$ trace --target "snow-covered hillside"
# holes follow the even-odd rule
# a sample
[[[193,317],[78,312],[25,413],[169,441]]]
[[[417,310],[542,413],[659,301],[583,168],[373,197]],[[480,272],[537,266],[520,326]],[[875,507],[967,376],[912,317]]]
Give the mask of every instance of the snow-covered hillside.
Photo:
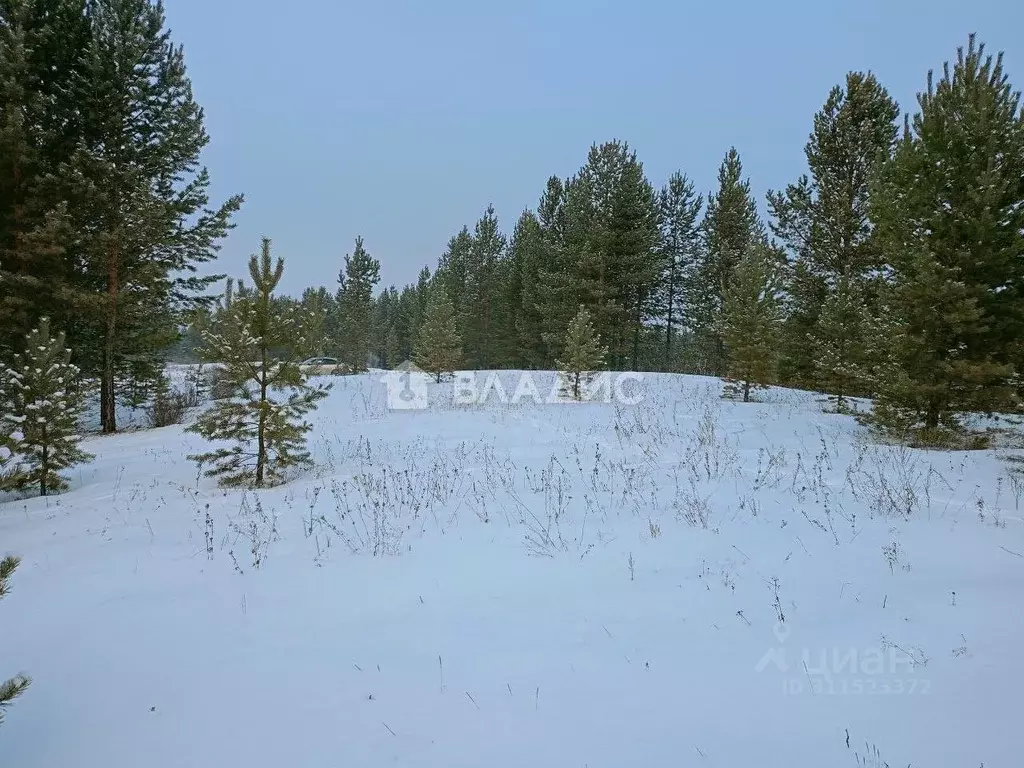
[[[379,374],[340,378],[316,414],[311,443],[317,467],[286,486],[257,494],[220,490],[184,458],[203,443],[177,426],[86,441],[97,461],[75,469],[65,496],[0,502],[0,551],[24,556],[10,595],[0,603],[0,676],[28,671],[36,682],[9,711],[0,735],[0,765],[20,768],[361,767],[392,765],[443,768],[684,766],[821,768],[825,766],[1010,767],[1022,764],[1020,687],[1024,680],[1024,539],[1022,486],[995,452],[943,453],[874,445],[850,417],[824,414],[811,394],[774,389],[749,406],[720,400],[717,379],[648,375],[640,385],[640,404],[453,404],[450,384],[432,385],[430,409],[390,411]],[[509,394],[519,375],[506,373]]]

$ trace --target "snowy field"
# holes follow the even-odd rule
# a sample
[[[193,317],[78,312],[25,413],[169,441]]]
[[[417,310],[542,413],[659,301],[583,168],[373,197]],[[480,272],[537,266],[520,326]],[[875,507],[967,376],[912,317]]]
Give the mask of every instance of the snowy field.
[[[96,462],[75,469],[65,496],[0,502],[0,551],[24,556],[10,595],[0,603],[0,676],[27,671],[36,682],[9,711],[0,733],[0,766],[109,768],[421,766],[431,768],[756,766],[798,768],[877,766],[1018,768],[1024,759],[1021,694],[1024,683],[1024,489],[997,452],[943,453],[873,445],[850,417],[824,414],[811,394],[772,389],[755,405],[722,401],[717,379],[647,375],[639,405],[452,404],[451,385],[432,385],[428,411],[389,411],[378,374],[339,378],[314,417],[314,469],[281,488],[255,494],[220,490],[183,457],[204,443],[177,426],[85,441]]]

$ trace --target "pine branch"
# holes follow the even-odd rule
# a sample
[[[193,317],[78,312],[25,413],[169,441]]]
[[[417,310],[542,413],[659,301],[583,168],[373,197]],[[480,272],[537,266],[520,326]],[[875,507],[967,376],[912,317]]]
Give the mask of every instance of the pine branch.
[[[24,693],[31,684],[32,680],[29,676],[21,674],[1,684],[0,685],[0,723],[3,723],[4,710],[18,697]]]

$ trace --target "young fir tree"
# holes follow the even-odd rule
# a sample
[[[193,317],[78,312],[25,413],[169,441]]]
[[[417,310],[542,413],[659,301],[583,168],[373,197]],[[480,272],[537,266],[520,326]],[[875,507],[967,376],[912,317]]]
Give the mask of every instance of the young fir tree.
[[[209,173],[199,165],[200,154],[208,141],[201,107],[194,101],[181,47],[173,44],[165,27],[163,4],[157,0],[89,0],[86,17],[90,32],[82,76],[77,80],[74,95],[84,127],[70,164],[74,183],[68,213],[77,238],[75,292],[71,299],[78,335],[89,343],[75,348],[86,372],[100,378],[100,413],[103,432],[116,432],[116,404],[126,368],[133,378],[156,373],[163,349],[174,341],[178,310],[190,309],[197,295],[219,278],[196,276],[197,267],[214,259],[234,213],[241,206],[242,196],[233,197],[217,209],[209,207]],[[162,327],[153,327],[156,318],[162,319]]]
[[[596,333],[592,324],[590,314],[585,307],[580,306],[576,315],[569,324],[565,334],[565,340],[561,358],[556,362],[562,393],[578,401],[589,396],[589,388],[596,372],[604,368],[607,348],[602,346],[600,338]]]
[[[965,51],[962,47],[952,68],[947,64],[938,83],[929,75],[927,90],[918,96],[919,107],[871,199],[879,236],[894,277],[883,301],[886,320],[894,324],[887,366],[879,379],[876,412],[880,426],[930,430],[959,424],[958,411],[992,411],[1013,406],[1012,370],[1024,334],[1024,180],[1024,120],[1020,106],[1020,94],[1012,89],[1003,70],[1002,57],[986,56],[972,35]]]
[[[844,275],[821,307],[813,330],[805,339],[805,343],[813,352],[815,379],[826,393],[830,393],[830,399],[837,413],[848,413],[847,397],[853,394],[863,394],[869,375],[869,357],[872,350],[871,337],[875,325],[867,307],[863,282]]]
[[[462,358],[461,338],[458,333],[455,320],[456,314],[444,288],[439,285],[432,289],[430,299],[414,350],[414,362],[423,370],[434,375],[439,383],[444,374],[453,372],[461,366]]]
[[[675,172],[660,193],[662,274],[656,300],[659,316],[664,319],[665,331],[663,370],[675,370],[676,366],[673,344],[680,329],[693,326],[692,306],[694,302],[695,280],[700,248],[700,227],[698,219],[704,200],[697,194],[691,181],[683,173]]]
[[[42,497],[66,489],[67,484],[60,474],[62,470],[89,460],[93,457],[79,448],[78,421],[82,412],[83,402],[77,387],[79,369],[70,363],[71,351],[66,348],[64,334],[51,335],[49,320],[43,317],[38,328],[28,334],[23,353],[15,355],[11,368],[0,365],[0,440],[13,455],[14,470],[3,482],[7,488],[20,490],[37,486]]]
[[[742,397],[743,402],[749,402],[751,390],[766,386],[774,381],[777,369],[779,328],[781,317],[780,304],[779,257],[770,246],[760,243],[750,247],[739,260],[725,292],[722,313],[722,337],[728,353],[728,365],[726,397]]]
[[[14,699],[24,693],[31,683],[31,677],[21,674],[4,682],[0,682],[0,724],[3,723],[5,709],[10,706]],[[0,561],[0,599],[10,592],[10,580],[14,572],[20,563],[20,559],[13,556],[7,556]]]
[[[207,354],[225,366],[224,377],[234,397],[219,401],[188,429],[209,440],[228,441],[235,445],[188,457],[203,466],[211,465],[205,475],[219,478],[223,485],[265,487],[283,482],[285,470],[309,463],[309,455],[305,448],[305,437],[312,426],[303,419],[329,391],[330,385],[314,386],[309,384],[299,368],[297,351],[304,346],[296,311],[283,312],[272,296],[283,274],[284,260],[272,264],[270,240],[264,238],[261,257],[252,256],[248,265],[253,288],[244,294],[236,296],[226,313],[230,316],[206,336]]]
[[[339,306],[341,336],[337,339],[343,360],[352,372],[358,373],[366,370],[372,343],[371,325],[372,321],[373,291],[380,279],[380,263],[365,251],[362,237],[356,237],[354,253],[345,257],[343,270],[339,273],[337,301]]]
[[[701,349],[702,369],[719,376],[726,372],[728,360],[727,347],[721,334],[725,298],[728,293],[739,262],[765,239],[765,234],[750,189],[750,181],[743,179],[740,157],[735,148],[730,148],[719,169],[719,188],[714,195],[709,195],[703,225],[704,246],[695,282],[694,301],[695,327]]]
[[[876,285],[882,261],[869,214],[870,183],[881,164],[890,157],[896,140],[898,107],[872,74],[850,72],[843,86],[835,85],[822,108],[816,115],[805,153],[810,173],[780,192],[768,192],[768,203],[772,230],[788,248],[791,259],[780,374],[788,381],[807,387],[828,387],[818,377],[818,350],[807,342],[808,335],[814,335],[825,303],[838,290],[840,279],[846,279],[846,285],[859,292],[869,308],[877,306]],[[831,335],[855,336],[858,319],[854,314],[844,313],[830,316]],[[844,350],[841,346],[832,348],[832,368],[857,363],[834,358]],[[855,324],[846,330],[835,327],[844,317]]]

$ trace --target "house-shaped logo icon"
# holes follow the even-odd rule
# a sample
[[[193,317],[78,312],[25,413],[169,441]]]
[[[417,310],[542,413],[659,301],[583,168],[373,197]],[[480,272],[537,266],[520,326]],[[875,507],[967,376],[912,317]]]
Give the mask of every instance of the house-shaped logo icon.
[[[393,410],[424,410],[429,406],[428,396],[430,376],[410,361],[406,361],[393,369],[385,372],[381,379],[387,390],[386,394],[388,407]]]

